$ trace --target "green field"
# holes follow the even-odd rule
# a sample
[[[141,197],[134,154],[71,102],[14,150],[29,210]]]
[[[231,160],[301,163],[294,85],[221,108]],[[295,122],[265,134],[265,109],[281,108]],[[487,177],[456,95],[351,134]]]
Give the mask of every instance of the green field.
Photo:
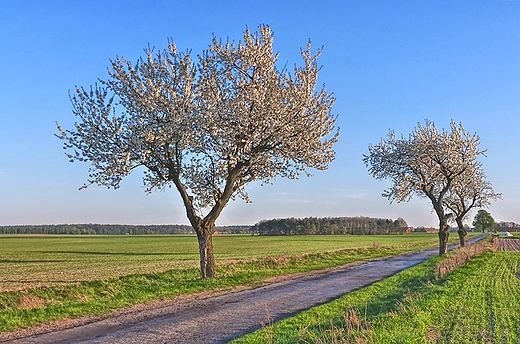
[[[214,241],[218,267],[216,279],[202,281],[199,276],[197,242],[195,236],[0,236],[0,331],[7,331],[43,323],[52,320],[90,315],[105,314],[115,309],[162,299],[169,299],[180,295],[206,291],[228,290],[245,285],[261,285],[266,278],[286,274],[306,271],[396,254],[415,249],[437,246],[438,239],[436,234],[410,234],[391,236],[279,236],[275,237],[241,236],[215,236]]]
[[[32,288],[36,286],[43,286],[109,279],[131,274],[145,274],[198,267],[199,259],[197,240],[195,236],[0,236],[0,291]],[[219,266],[269,257],[290,256],[327,252],[344,249],[371,248],[374,254],[382,255],[429,246],[436,246],[439,240],[435,234],[412,234],[413,235],[377,236],[273,236],[223,235],[214,237],[215,254]],[[352,250],[351,255],[357,252]]]
[[[444,258],[435,257],[424,263],[356,292],[351,293],[328,304],[311,309],[292,318],[286,319],[237,340],[232,344],[273,343],[364,343],[368,344],[403,343],[455,343],[459,344],[474,343],[520,343],[520,308],[519,253],[488,251],[474,258],[468,263],[445,277],[439,279],[435,277],[435,268]]]

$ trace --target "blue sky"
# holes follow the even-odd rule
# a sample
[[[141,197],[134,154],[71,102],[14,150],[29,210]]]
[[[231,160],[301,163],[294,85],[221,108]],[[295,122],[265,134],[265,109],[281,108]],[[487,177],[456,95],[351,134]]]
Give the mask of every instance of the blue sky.
[[[174,189],[145,195],[139,172],[125,179],[118,191],[95,187],[79,191],[87,176],[89,164],[68,162],[56,133],[55,121],[67,129],[75,122],[67,92],[77,86],[88,86],[105,77],[110,59],[120,56],[136,61],[148,44],[163,49],[171,36],[180,50],[190,49],[194,55],[208,48],[213,34],[224,39],[240,39],[246,26],[253,30],[260,24],[268,24],[275,32],[275,49],[280,52],[279,62],[290,66],[301,61],[299,50],[310,38],[315,48],[323,46],[320,80],[337,99],[333,111],[339,115],[340,139],[336,147],[337,157],[326,172],[315,171],[314,177],[291,181],[278,178],[273,185],[250,184],[247,189],[254,203],[232,202],[223,212],[217,224],[253,224],[261,220],[280,217],[341,216],[402,217],[411,225],[436,226],[437,220],[427,199],[415,199],[407,203],[391,204],[380,195],[390,182],[374,180],[361,160],[370,143],[375,144],[391,130],[407,135],[426,118],[447,129],[451,120],[463,123],[467,130],[480,136],[482,148],[488,149],[487,158],[482,160],[486,172],[496,191],[503,193],[503,200],[494,203],[489,210],[497,221],[520,221],[520,153],[520,1],[153,1],[21,1],[1,0],[0,8],[0,225],[74,223],[175,224],[188,223],[179,198]]]

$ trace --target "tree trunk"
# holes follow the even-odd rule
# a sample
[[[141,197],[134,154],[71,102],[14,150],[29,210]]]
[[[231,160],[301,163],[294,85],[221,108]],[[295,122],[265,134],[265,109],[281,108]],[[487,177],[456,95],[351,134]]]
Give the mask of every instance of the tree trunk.
[[[465,230],[463,229],[464,230],[459,229],[458,232],[460,247],[464,247],[465,245],[465,237],[467,234]]]
[[[467,232],[464,227],[461,219],[457,218],[456,220],[458,227],[458,231],[460,247],[464,247],[465,245],[465,237],[467,234]]]
[[[439,255],[441,256],[447,253],[448,251],[448,244],[449,232],[445,230],[440,230],[438,236],[439,234]]]
[[[439,237],[439,256],[441,256],[447,253],[448,251],[449,228],[449,227],[445,222],[442,226],[440,226],[438,235]]]
[[[201,277],[204,279],[212,278],[215,277],[216,269],[216,264],[214,254],[212,239],[213,230],[214,226],[200,226],[203,228],[197,228],[196,231],[198,240],[200,256],[200,265]]]

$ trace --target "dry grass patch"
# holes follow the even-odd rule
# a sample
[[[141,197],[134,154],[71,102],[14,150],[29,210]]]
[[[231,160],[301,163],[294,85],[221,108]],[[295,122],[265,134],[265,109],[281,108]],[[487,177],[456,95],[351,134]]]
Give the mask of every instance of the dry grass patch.
[[[282,256],[272,256],[264,258],[259,261],[261,266],[265,268],[278,268],[287,267],[290,265],[291,261],[291,257],[286,255]]]
[[[45,306],[46,304],[45,300],[36,296],[23,294],[21,297],[17,308],[20,309],[27,309],[40,308]]]
[[[356,310],[352,309],[347,309],[342,312],[341,321],[336,322],[331,318],[328,327],[320,325],[317,333],[309,331],[308,327],[301,328],[299,331],[300,340],[302,343],[315,344],[340,344],[347,343],[364,344],[371,343],[374,333],[373,325],[367,320],[366,315],[360,316]]]
[[[482,241],[475,244],[468,246],[462,247],[449,253],[446,258],[439,262],[436,268],[435,274],[436,278],[443,278],[456,269],[461,267],[465,264],[472,258],[484,252],[492,249],[493,245],[488,242]]]

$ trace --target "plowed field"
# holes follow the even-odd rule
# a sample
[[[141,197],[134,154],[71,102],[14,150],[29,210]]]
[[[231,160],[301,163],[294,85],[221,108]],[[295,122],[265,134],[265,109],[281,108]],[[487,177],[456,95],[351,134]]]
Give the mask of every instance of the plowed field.
[[[502,238],[497,238],[496,247],[497,247],[497,251],[513,251],[517,252],[520,251],[520,239]]]

